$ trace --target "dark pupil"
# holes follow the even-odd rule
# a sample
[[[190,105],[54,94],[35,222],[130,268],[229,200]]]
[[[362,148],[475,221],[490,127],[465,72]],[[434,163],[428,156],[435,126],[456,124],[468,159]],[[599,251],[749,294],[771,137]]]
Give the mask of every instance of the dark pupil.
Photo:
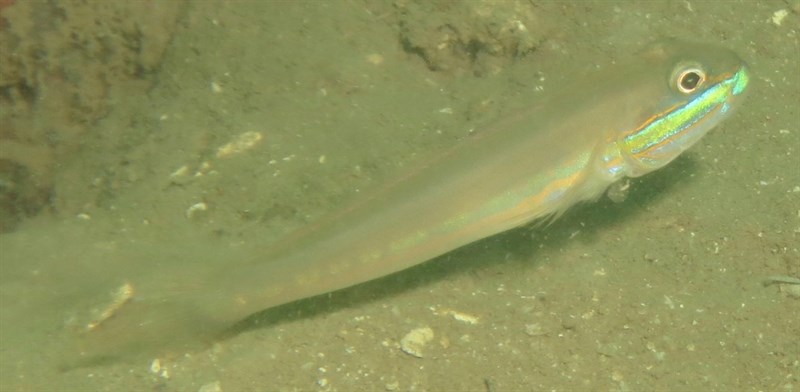
[[[684,75],[680,81],[680,84],[682,88],[689,91],[694,90],[697,86],[701,79],[700,75],[695,72],[691,72]]]

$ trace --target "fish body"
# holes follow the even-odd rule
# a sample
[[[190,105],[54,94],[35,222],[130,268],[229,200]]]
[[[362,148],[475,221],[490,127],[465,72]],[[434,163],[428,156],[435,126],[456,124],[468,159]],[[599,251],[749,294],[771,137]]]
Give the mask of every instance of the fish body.
[[[639,55],[640,61],[614,67],[527,110],[509,116],[342,211],[308,227],[247,268],[228,274],[230,287],[240,284],[236,297],[243,307],[242,315],[279,304],[347,287],[413,266],[467,244],[536,220],[557,216],[579,202],[597,199],[611,184],[625,177],[638,177],[666,165],[732,112],[746,89],[749,78],[747,67],[732,52],[717,47],[665,40]]]
[[[632,58],[576,81],[550,96],[475,133],[447,151],[427,161],[373,193],[286,238],[264,254],[231,270],[215,271],[201,292],[162,297],[147,292],[135,293],[115,315],[85,335],[88,339],[119,340],[163,346],[181,338],[209,337],[254,312],[293,301],[341,289],[411,267],[475,241],[539,219],[553,219],[575,204],[596,199],[613,183],[625,177],[640,177],[669,163],[735,110],[745,94],[750,79],[748,67],[732,52],[721,47],[670,40],[655,44]]]

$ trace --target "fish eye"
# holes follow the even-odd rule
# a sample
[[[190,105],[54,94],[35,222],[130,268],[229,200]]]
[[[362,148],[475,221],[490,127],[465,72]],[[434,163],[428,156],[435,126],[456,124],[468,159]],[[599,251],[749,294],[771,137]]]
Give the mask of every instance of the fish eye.
[[[679,72],[675,80],[675,85],[678,90],[679,91],[684,94],[691,94],[701,87],[706,79],[706,73],[700,67],[689,67]]]

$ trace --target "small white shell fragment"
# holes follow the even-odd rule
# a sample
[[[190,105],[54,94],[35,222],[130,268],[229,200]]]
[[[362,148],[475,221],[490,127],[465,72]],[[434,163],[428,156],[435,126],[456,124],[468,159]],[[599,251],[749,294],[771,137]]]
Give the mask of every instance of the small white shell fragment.
[[[782,10],[775,11],[772,16],[771,21],[774,25],[779,26],[781,25],[783,20],[789,13],[790,12],[785,9],[780,9]]]
[[[455,320],[469,324],[474,325],[479,324],[479,317],[475,316],[465,313],[453,310],[452,309],[449,313]]]
[[[451,309],[445,308],[433,308],[433,307],[429,309],[436,315],[439,316],[449,316],[458,321],[472,325],[480,324],[480,317],[459,311]]]
[[[400,340],[400,347],[403,352],[412,356],[419,358],[423,357],[424,346],[434,338],[434,331],[429,327],[422,327],[411,330]]]
[[[187,165],[183,165],[177,169],[172,173],[171,173],[169,178],[174,179],[178,177],[182,177],[187,175],[189,171],[189,167]]]
[[[188,208],[187,209],[185,213],[186,217],[190,219],[194,216],[199,212],[208,210],[208,205],[204,202],[199,202],[194,204]]]
[[[253,147],[264,138],[260,132],[248,131],[239,135],[232,141],[218,148],[216,156],[218,158],[224,158],[232,155],[241,153]]]
[[[155,358],[151,363],[149,369],[151,373],[165,379],[169,379],[169,372],[167,368],[163,366],[159,358]]]
[[[153,359],[150,365],[150,372],[154,374],[158,374],[161,370],[161,363],[159,358],[154,358],[156,359]]]

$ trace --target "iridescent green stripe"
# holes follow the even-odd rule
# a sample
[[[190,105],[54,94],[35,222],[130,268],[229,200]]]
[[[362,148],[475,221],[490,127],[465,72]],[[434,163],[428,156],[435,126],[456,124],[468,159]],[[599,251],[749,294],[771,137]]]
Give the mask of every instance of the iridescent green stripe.
[[[742,67],[735,75],[734,80],[733,95],[739,95],[743,93],[746,89],[746,88],[749,83],[749,74],[746,68]]]
[[[709,113],[715,110],[727,111],[728,100],[731,95],[737,95],[743,92],[749,81],[746,69],[742,67],[739,71],[721,79],[718,83],[709,87],[705,91],[681,106],[671,108],[659,114],[652,117],[641,126],[624,138],[625,149],[634,157],[643,161],[655,164],[661,162],[661,155],[670,154],[668,150],[685,148],[681,140],[697,125],[705,120],[709,119]]]

